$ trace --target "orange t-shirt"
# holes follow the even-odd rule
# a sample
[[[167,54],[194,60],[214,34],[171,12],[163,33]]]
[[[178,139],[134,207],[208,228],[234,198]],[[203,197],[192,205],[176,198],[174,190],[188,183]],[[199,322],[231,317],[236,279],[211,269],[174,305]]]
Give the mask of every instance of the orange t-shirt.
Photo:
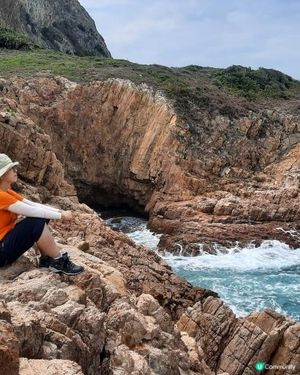
[[[10,212],[7,209],[10,205],[22,200],[23,200],[23,196],[10,189],[9,188],[6,192],[0,189],[0,240],[2,240],[5,235],[15,226],[15,222],[17,218],[18,215]]]

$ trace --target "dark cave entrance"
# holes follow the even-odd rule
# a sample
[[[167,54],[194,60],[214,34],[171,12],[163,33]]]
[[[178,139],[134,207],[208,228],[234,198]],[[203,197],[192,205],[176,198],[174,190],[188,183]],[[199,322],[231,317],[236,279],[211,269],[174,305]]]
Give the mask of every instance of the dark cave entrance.
[[[84,203],[86,204],[97,212],[100,213],[102,218],[104,219],[115,216],[138,216],[143,218],[148,219],[149,217],[147,212],[145,212],[145,207],[133,198],[125,195],[119,192],[115,188],[105,189],[98,185],[91,185],[81,181],[73,181],[74,185],[75,185],[78,197],[80,203]]]

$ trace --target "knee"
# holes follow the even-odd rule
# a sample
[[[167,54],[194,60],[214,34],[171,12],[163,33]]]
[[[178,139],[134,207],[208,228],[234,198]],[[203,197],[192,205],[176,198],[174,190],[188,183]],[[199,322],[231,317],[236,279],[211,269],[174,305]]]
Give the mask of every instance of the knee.
[[[33,226],[33,227],[38,226],[43,226],[49,222],[49,220],[48,219],[32,217],[28,217],[25,219],[28,223],[29,224]]]
[[[39,239],[44,229],[45,225],[46,223],[47,225],[47,219],[41,218],[37,218],[29,217],[25,219],[27,222],[27,224],[30,229],[30,231],[34,237],[36,241]]]

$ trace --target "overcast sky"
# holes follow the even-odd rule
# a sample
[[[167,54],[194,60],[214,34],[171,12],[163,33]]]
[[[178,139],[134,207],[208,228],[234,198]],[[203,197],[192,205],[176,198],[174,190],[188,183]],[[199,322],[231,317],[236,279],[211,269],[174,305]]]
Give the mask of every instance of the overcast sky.
[[[159,64],[169,66],[183,66],[194,64],[202,66],[225,67],[235,64],[245,66],[275,68],[300,80],[300,0],[120,0],[79,0],[94,20],[99,32],[104,38],[108,47],[114,58],[126,59],[134,62],[148,64]]]

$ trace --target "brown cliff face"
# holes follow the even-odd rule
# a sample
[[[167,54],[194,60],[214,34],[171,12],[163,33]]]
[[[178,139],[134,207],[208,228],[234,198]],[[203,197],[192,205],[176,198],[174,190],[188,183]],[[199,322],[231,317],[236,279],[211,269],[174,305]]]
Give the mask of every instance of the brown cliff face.
[[[14,100],[9,99],[6,95],[5,89],[3,89],[1,100],[0,109],[1,137],[1,152],[9,154],[11,158],[20,162],[20,173],[28,183],[39,185],[39,192],[44,199],[49,197],[50,193],[61,195],[76,196],[76,192],[73,185],[68,184],[64,177],[64,170],[62,164],[57,158],[53,150],[51,138],[38,126],[28,117],[23,114],[19,107],[18,103]]]
[[[179,193],[181,186],[175,186],[173,179],[178,177],[181,171],[176,165],[176,150],[179,144],[174,135],[176,122],[174,111],[162,96],[155,95],[146,87],[138,88],[130,82],[119,80],[111,80],[85,85],[73,85],[58,79],[37,79],[27,83],[19,91],[18,84],[10,86],[8,95],[12,97],[18,107],[51,137],[54,152],[63,164],[68,175],[78,188],[79,196],[90,204],[118,203],[124,201],[130,204],[144,208],[151,199],[153,192],[159,188],[163,191]]]
[[[174,251],[179,246],[189,253],[196,253],[200,243],[206,244],[208,250],[212,251],[211,242],[217,242],[226,246],[238,241],[244,244],[269,238],[282,240],[295,247],[299,241],[293,236],[287,235],[287,230],[296,229],[300,217],[298,188],[299,184],[299,121],[296,110],[278,107],[271,110],[257,106],[251,110],[245,108],[231,117],[202,113],[199,128],[191,132],[169,102],[161,95],[142,85],[138,87],[128,81],[112,79],[78,86],[60,78],[37,78],[26,81],[19,80],[6,85],[7,95],[20,110],[40,127],[52,139],[54,152],[64,167],[67,176],[75,185],[80,198],[88,204],[104,206],[118,206],[125,203],[139,210],[146,210],[150,216],[150,227],[164,233],[160,246]]]
[[[255,361],[266,361],[270,364],[294,365],[288,372],[295,375],[299,373],[299,324],[270,310],[237,319],[231,310],[211,291],[193,287],[175,274],[155,253],[135,244],[123,234],[112,231],[88,206],[78,203],[72,179],[80,194],[87,188],[86,196],[96,191],[98,186],[105,190],[107,199],[112,194],[118,203],[121,198],[130,204],[145,205],[158,220],[168,220],[172,224],[180,222],[190,228],[191,236],[198,233],[194,213],[208,221],[213,213],[216,226],[235,220],[231,211],[234,199],[226,201],[219,190],[213,189],[215,182],[208,179],[203,197],[193,197],[200,180],[184,172],[185,160],[178,151],[182,146],[178,138],[178,121],[171,106],[162,98],[144,89],[139,89],[127,82],[110,80],[85,86],[75,85],[61,78],[39,78],[26,81],[2,82],[2,97],[0,102],[1,150],[21,162],[19,187],[26,197],[45,200],[63,209],[70,209],[75,213],[73,223],[52,222],[52,231],[61,247],[69,251],[74,261],[85,266],[85,272],[71,279],[36,268],[36,259],[32,250],[13,265],[0,271],[0,322],[1,364],[7,373],[24,375],[50,372],[56,375],[106,374],[189,375],[215,375],[223,372],[236,375],[256,374]],[[289,156],[265,168],[278,184],[278,190],[282,196],[291,186],[286,187],[286,171],[292,174],[297,170],[297,149],[291,149]],[[242,189],[240,180],[235,183],[224,184],[231,193],[238,194]],[[259,186],[271,184],[271,180],[258,181]],[[98,153],[105,146],[106,153]],[[114,120],[114,112],[119,112]]]

